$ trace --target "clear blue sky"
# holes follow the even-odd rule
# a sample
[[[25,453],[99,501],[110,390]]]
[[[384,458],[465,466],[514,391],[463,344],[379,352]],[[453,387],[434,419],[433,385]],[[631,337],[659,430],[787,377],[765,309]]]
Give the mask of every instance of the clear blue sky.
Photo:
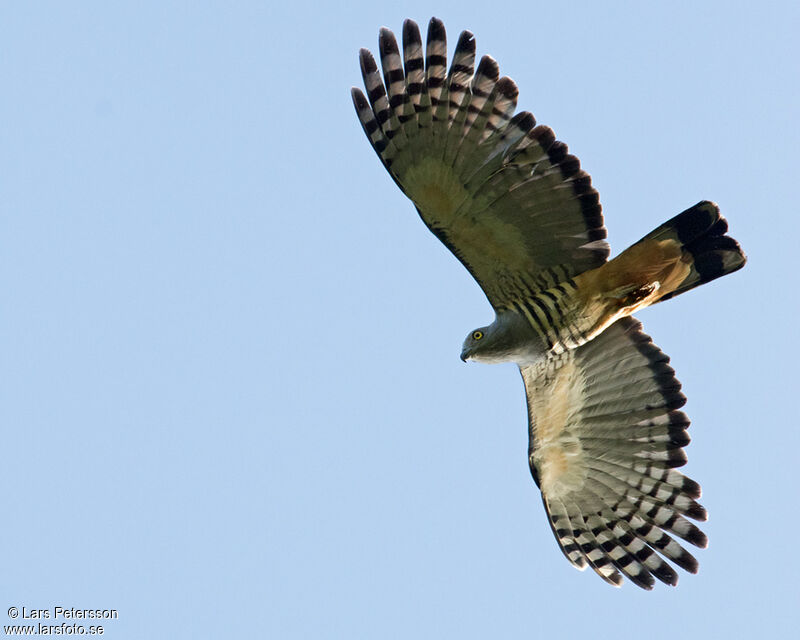
[[[798,417],[797,178],[800,168],[798,2],[742,3],[435,2],[318,4],[302,3],[4,3],[0,9],[0,334],[2,341],[0,416],[3,443],[0,620],[8,625],[7,607],[116,608],[120,618],[105,625],[108,638],[289,638],[686,637],[788,637],[798,624]],[[673,360],[693,421],[687,473],[703,484],[710,548],[699,553],[700,573],[646,594],[627,583],[620,591],[570,567],[557,548],[529,473],[524,393],[514,366],[463,365],[458,356],[466,332],[493,319],[490,307],[469,275],[426,229],[372,152],[353,113],[348,89],[360,82],[358,47],[375,48],[382,24],[399,31],[406,16],[424,25],[432,14],[443,19],[452,43],[464,27],[475,32],[479,54],[491,53],[521,88],[520,103],[570,145],[600,192],[614,253],[701,198],[717,200],[751,261],[743,271],[640,314],[646,330]]]

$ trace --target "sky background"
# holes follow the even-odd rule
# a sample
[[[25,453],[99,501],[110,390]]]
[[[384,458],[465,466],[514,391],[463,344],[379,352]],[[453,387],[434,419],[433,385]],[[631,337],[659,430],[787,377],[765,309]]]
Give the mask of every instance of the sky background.
[[[800,4],[716,2],[510,2],[298,3],[119,2],[5,2],[0,5],[0,376],[2,534],[0,538],[0,621],[8,625],[7,608],[116,608],[120,619],[105,624],[108,638],[290,638],[685,637],[789,637],[798,625],[798,393],[797,196],[800,99]],[[452,45],[466,27],[520,86],[520,103],[570,145],[600,192],[614,253],[701,198],[717,201],[750,260],[745,270],[638,315],[683,382],[693,439],[685,472],[703,485],[710,548],[698,552],[700,574],[646,594],[627,582],[620,591],[570,567],[556,546],[528,469],[526,413],[522,383],[514,366],[463,365],[458,356],[466,332],[492,321],[492,312],[477,284],[424,226],[374,155],[353,113],[349,88],[360,83],[358,48],[376,49],[379,26],[399,31],[410,16],[425,29],[431,14],[443,19]]]

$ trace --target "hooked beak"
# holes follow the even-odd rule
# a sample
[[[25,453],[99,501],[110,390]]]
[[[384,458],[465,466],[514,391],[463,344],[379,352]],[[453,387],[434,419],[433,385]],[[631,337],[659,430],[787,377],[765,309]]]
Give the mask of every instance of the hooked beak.
[[[469,355],[468,356],[468,352],[465,348],[465,350],[463,350],[460,356],[460,358],[462,361],[463,362],[467,362]]]

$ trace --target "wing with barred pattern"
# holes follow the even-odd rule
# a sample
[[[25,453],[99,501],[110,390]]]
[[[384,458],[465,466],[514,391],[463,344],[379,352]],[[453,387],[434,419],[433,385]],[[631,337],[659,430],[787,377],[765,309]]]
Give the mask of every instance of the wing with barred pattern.
[[[354,87],[352,93],[356,111],[369,140],[394,180],[415,204],[424,222],[470,271],[495,307],[530,291],[547,288],[555,283],[604,263],[609,253],[598,195],[576,157],[569,154],[566,145],[556,140],[551,128],[537,125],[529,112],[514,113],[519,92],[514,82],[499,75],[498,65],[490,56],[483,56],[475,70],[475,39],[469,31],[462,32],[447,71],[445,28],[435,17],[429,25],[425,55],[418,26],[411,20],[404,22],[402,55],[392,32],[383,27],[379,39],[382,77],[370,51],[361,49],[360,61],[367,95]]]
[[[530,431],[529,462],[558,543],[569,561],[581,570],[590,565],[605,581],[618,586],[625,576],[642,588],[651,589],[655,578],[675,586],[678,576],[665,559],[694,574],[698,563],[670,534],[702,548],[708,544],[706,536],[686,518],[706,520],[706,510],[695,501],[700,495],[700,485],[673,469],[687,462],[683,448],[689,441],[687,416],[679,409],[686,402],[667,357],[642,331],[640,322],[630,317],[617,321],[591,342],[534,366],[520,367],[527,393]]]

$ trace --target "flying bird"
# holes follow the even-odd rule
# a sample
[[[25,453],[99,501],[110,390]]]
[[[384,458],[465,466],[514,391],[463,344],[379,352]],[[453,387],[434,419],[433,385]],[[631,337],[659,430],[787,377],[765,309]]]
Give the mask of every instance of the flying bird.
[[[680,409],[687,401],[667,357],[643,331],[633,313],[741,268],[746,259],[714,202],[702,201],[666,222],[611,260],[597,191],[576,157],[526,110],[515,114],[518,90],[511,78],[500,77],[498,63],[487,54],[475,68],[476,42],[470,31],[461,32],[448,70],[444,23],[435,18],[430,21],[424,50],[419,26],[409,19],[404,22],[402,54],[392,31],[382,27],[378,36],[382,75],[370,51],[361,48],[360,63],[366,91],[351,89],[357,115],[370,142],[394,181],[413,202],[425,224],[467,268],[485,293],[496,314],[493,324],[473,330],[464,340],[461,360],[518,363],[524,383],[528,405],[530,471],[540,491],[552,530],[566,558],[578,569],[592,568],[605,581],[618,587],[625,577],[642,588],[651,589],[656,579],[675,586],[679,578],[671,563],[696,574],[699,563],[676,539],[704,548],[708,537],[690,520],[704,521],[708,513],[698,502],[700,485],[674,469],[686,463],[689,419]]]

